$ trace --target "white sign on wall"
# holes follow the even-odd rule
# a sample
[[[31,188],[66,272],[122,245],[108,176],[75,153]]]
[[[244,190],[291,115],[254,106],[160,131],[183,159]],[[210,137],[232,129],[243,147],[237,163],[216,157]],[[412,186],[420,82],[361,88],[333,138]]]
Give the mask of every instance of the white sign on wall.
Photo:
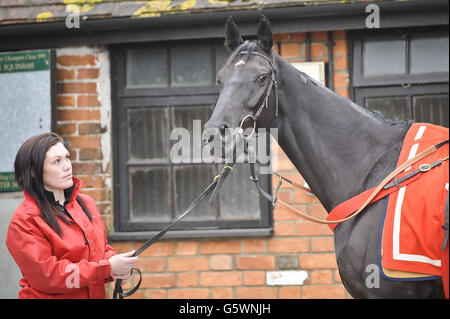
[[[17,190],[13,176],[14,169],[13,165],[16,153],[25,140],[34,135],[51,130],[51,116],[52,112],[51,85],[50,50],[37,50],[35,51],[27,51],[0,53],[0,173],[0,192]]]

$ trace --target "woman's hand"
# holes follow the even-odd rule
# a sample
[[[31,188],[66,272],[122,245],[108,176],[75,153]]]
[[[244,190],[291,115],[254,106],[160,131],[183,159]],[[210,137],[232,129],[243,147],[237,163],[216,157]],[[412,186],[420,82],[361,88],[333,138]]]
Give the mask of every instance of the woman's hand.
[[[135,252],[134,250],[129,252],[115,255],[108,259],[111,265],[111,276],[114,280],[118,279],[127,280],[130,276],[132,268],[136,265],[138,258],[136,257],[132,257]]]

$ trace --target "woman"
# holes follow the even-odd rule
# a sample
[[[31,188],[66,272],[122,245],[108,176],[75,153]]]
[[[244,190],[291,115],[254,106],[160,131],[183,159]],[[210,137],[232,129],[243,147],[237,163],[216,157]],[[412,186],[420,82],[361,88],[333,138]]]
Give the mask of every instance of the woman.
[[[23,189],[25,198],[12,217],[7,234],[6,245],[21,271],[23,276],[19,283],[22,288],[19,293],[19,298],[105,298],[105,283],[119,278],[124,280],[128,279],[131,269],[137,263],[137,257],[132,257],[134,252],[115,254],[112,247],[108,245],[104,225],[93,199],[89,196],[80,193],[83,183],[80,179],[73,177],[69,153],[63,144],[63,140],[56,133],[45,133],[30,138],[19,149],[14,164],[16,181]]]

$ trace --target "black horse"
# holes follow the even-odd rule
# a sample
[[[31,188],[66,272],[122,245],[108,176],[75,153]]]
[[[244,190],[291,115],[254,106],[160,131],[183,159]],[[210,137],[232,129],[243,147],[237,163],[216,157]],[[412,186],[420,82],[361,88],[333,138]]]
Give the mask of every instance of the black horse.
[[[296,69],[274,52],[271,27],[267,18],[262,17],[257,29],[257,42],[244,42],[235,23],[230,16],[225,24],[225,43],[233,52],[219,73],[217,80],[220,90],[220,95],[211,117],[205,126],[204,137],[206,143],[224,132],[225,128],[252,127],[253,123],[248,115],[253,115],[267,96],[267,107],[262,108],[256,123],[257,128],[277,128],[279,144],[328,212],[342,202],[378,184],[395,168],[404,138],[412,122],[394,122],[384,118],[381,114],[370,111],[335,93]],[[339,225],[335,231],[335,251],[340,274],[345,288],[354,298],[444,298],[442,280],[398,282],[387,280],[380,276],[379,288],[366,287],[367,265],[378,265],[378,238],[385,200],[379,200],[355,218]],[[268,92],[271,82],[278,87]],[[216,133],[211,135],[212,128],[216,128]]]

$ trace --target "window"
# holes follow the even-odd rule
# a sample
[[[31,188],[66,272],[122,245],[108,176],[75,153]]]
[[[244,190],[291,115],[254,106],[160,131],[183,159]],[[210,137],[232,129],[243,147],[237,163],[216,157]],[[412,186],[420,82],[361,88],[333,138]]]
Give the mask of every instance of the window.
[[[158,231],[181,215],[198,194],[204,190],[219,173],[224,164],[201,164],[201,158],[195,158],[196,152],[191,152],[189,163],[177,163],[171,160],[170,149],[177,141],[169,139],[172,129],[183,128],[191,133],[202,129],[211,114],[218,97],[219,90],[215,83],[216,75],[229,54],[223,46],[223,40],[214,41],[140,44],[114,47],[112,53],[113,86],[116,95],[113,102],[114,144],[114,163],[115,233],[111,238],[134,239],[145,239],[153,232]],[[195,210],[166,235],[170,237],[245,236],[270,235],[272,230],[271,206],[265,199],[260,197],[255,185],[250,182],[248,165],[237,164],[225,182],[216,205],[210,206],[207,199]],[[261,182],[267,189],[271,189],[271,176],[260,175]],[[192,148],[197,141],[192,140]]]
[[[449,127],[449,102],[448,87],[449,65],[449,40],[448,31],[430,29],[428,30],[407,30],[385,31],[373,33],[354,33],[353,38],[353,95],[356,103],[367,108],[380,111],[387,117],[396,121],[413,120],[420,122],[427,122]]]

